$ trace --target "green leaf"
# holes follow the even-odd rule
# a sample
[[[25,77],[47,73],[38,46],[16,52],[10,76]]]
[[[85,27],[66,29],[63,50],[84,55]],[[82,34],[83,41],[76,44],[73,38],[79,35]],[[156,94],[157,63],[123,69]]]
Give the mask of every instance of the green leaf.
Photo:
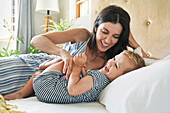
[[[14,50],[8,50],[12,39],[16,39],[16,40],[20,42],[18,43],[24,44],[24,41],[18,37],[18,38],[15,37],[12,30],[11,29],[8,23],[4,18],[3,21],[3,27],[8,30],[10,34],[10,39],[9,37],[8,43],[6,48],[5,49],[4,47],[2,51],[0,51],[0,57],[5,57],[10,56],[16,54],[20,54],[21,52],[22,51]]]
[[[44,53],[30,44],[30,47],[28,49],[28,53],[35,54],[40,53]]]
[[[5,56],[9,56],[7,49],[3,48],[4,52],[4,56],[7,57]]]
[[[21,54],[21,51],[15,50],[11,50],[9,51],[10,55],[10,56],[15,55],[17,55]]]
[[[22,44],[24,44],[24,42],[21,38],[17,37],[16,40]]]

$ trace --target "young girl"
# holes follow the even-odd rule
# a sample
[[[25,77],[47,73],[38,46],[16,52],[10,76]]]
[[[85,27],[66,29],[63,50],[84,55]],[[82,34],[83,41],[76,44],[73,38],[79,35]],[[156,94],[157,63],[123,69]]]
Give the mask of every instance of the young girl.
[[[17,92],[3,97],[7,100],[14,99],[26,97],[34,91],[37,97],[40,101],[54,103],[68,104],[69,103],[91,102],[97,100],[102,90],[112,81],[116,78],[125,73],[130,71],[144,66],[145,64],[143,58],[141,57],[137,54],[126,50],[121,53],[113,58],[109,60],[103,68],[99,70],[88,70],[86,74],[87,75],[83,77],[81,73],[81,69],[84,64],[85,66],[86,60],[87,62],[87,57],[84,52],[77,55],[73,58],[74,64],[72,72],[68,81],[65,79],[65,75],[62,72],[63,67],[64,63],[63,61],[57,63],[50,66],[39,75],[38,74],[40,73],[34,74],[24,88]],[[54,74],[48,75],[49,72]]]

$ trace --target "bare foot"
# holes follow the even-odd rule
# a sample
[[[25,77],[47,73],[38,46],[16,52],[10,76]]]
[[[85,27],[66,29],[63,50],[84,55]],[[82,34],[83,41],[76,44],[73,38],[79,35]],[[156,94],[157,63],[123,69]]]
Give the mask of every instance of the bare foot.
[[[22,99],[23,98],[20,92],[17,92],[3,96],[5,100],[9,100]]]

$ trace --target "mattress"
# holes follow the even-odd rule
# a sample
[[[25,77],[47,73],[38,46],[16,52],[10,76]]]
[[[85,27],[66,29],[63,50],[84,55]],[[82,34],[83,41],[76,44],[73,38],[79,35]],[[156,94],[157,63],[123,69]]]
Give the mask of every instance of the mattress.
[[[20,99],[7,101],[8,104],[11,104],[16,105],[21,109],[27,112],[28,113],[110,113],[104,108],[106,107],[98,102],[85,103],[71,104],[58,104],[46,103],[38,101],[36,97],[29,97],[31,98]]]

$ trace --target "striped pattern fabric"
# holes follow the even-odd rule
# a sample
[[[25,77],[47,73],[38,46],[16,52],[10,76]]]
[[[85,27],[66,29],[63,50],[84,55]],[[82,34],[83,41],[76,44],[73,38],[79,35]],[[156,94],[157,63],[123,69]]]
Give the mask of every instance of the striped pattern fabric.
[[[46,60],[53,58],[59,58],[59,57],[52,55],[50,55],[43,53],[39,54],[29,54],[17,55],[9,57],[3,57],[5,58],[0,57],[0,94],[5,95],[16,92],[17,91],[21,89],[26,83],[29,79],[35,72],[39,70],[39,65]],[[64,47],[64,49],[74,56],[78,53],[80,53],[85,52],[87,43],[87,41],[83,42],[80,42],[72,44],[70,43],[66,43]]]
[[[26,54],[17,56],[15,56],[0,58],[0,94],[5,95],[16,92],[17,91],[21,89],[26,83],[29,79],[35,72],[39,70],[39,64],[40,64],[46,60],[55,56],[51,56],[46,54],[31,54],[27,55]]]
[[[73,43],[72,45],[71,42],[66,43],[64,47],[63,48],[67,51],[74,57],[76,54],[85,52],[86,50],[87,44],[89,40],[88,41]]]
[[[87,92],[83,94],[75,96],[72,96],[68,94],[67,88],[68,82],[65,78],[65,74],[64,76],[60,71],[52,71],[43,73],[40,75],[35,77],[34,79],[33,86],[35,93],[35,94],[38,99],[38,100],[49,103],[67,104],[72,103],[73,103],[92,102],[98,100],[98,98],[101,92],[110,82],[108,78],[106,78],[106,76],[100,72],[96,70],[91,70],[87,71],[87,74],[92,76],[93,78],[94,83],[93,84],[93,88]],[[81,74],[80,78],[84,77]]]

